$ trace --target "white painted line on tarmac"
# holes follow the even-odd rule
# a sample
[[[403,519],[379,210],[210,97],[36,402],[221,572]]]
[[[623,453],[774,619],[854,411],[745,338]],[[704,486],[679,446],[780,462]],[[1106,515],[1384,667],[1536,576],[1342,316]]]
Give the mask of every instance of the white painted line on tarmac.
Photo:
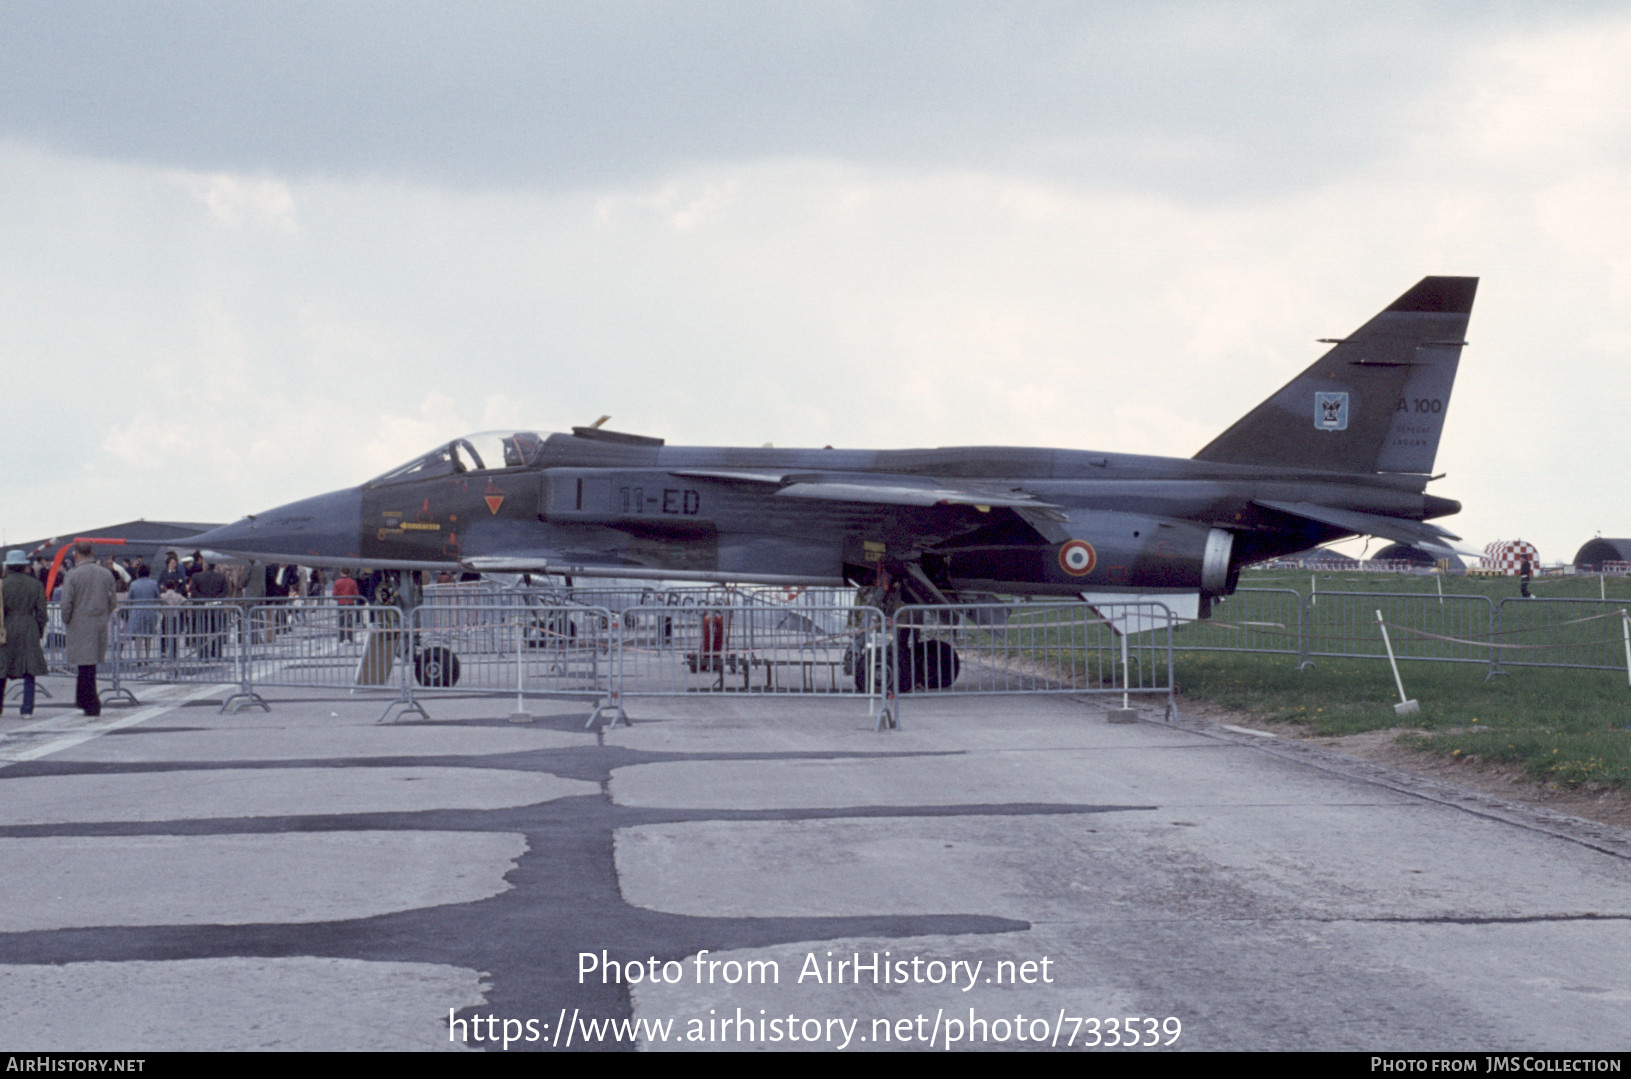
[[[1218,724],[1223,729],[1228,730],[1233,732],[1261,737],[1273,738],[1278,736],[1267,731],[1256,730],[1229,724]]]
[[[181,694],[106,721],[102,717],[92,718],[79,714],[56,717],[6,732],[0,743],[0,768],[16,763],[38,759],[74,747],[109,732],[144,722],[173,710],[188,701],[237,689],[235,684],[196,686]],[[11,745],[19,735],[44,734],[62,730],[63,736],[43,743],[27,739],[24,745]]]

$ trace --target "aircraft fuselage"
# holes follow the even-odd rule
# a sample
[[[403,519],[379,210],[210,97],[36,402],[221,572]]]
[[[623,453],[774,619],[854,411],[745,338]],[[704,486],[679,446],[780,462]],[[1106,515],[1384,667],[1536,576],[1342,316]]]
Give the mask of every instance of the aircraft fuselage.
[[[1420,477],[1359,477],[1082,451],[980,447],[891,451],[732,449],[636,446],[553,434],[533,464],[380,481],[270,511],[210,534],[208,545],[275,561],[452,570],[486,557],[491,566],[568,574],[824,584],[855,580],[872,564],[927,561],[930,576],[953,590],[1067,596],[1094,590],[1201,590],[1204,546],[1212,528],[1233,534],[1234,549],[1225,592],[1241,564],[1311,547],[1345,533],[1331,526],[1285,518],[1256,504],[1264,500],[1310,503],[1417,521],[1455,511],[1457,505],[1422,493]],[[1033,498],[1047,516],[1064,516],[1092,549],[1091,566],[1060,559],[1065,540],[1050,542],[1014,506],[872,502],[782,494],[788,490],[879,477],[905,477]],[[798,481],[772,486],[771,474]]]
[[[940,599],[974,591],[1035,596],[1182,592],[1201,600],[1233,591],[1241,566],[1364,533],[1447,553],[1452,534],[1426,521],[1459,511],[1458,502],[1425,494],[1459,360],[1477,281],[1469,277],[1427,277],[1330,349],[1307,369],[1189,459],[1005,446],[883,451],[668,446],[658,439],[580,426],[568,434],[492,432],[458,438],[359,487],[293,503],[197,537],[200,546],[262,559],[309,564],[806,584],[905,578],[914,597]]]

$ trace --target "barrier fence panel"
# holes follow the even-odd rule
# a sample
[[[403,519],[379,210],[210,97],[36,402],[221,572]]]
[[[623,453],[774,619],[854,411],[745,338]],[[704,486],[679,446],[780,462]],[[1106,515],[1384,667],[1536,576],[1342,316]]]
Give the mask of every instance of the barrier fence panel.
[[[42,646],[49,671],[53,674],[75,674],[74,670],[68,666],[66,659],[66,633],[59,602],[50,602],[47,606],[47,624],[42,637]]]
[[[258,604],[248,609],[242,644],[250,686],[269,686],[348,689],[398,688],[397,666],[403,646],[404,618],[399,607],[325,602],[296,604],[276,603]]]
[[[854,604],[856,591],[848,588],[744,588],[729,586],[694,586],[658,588],[649,587],[638,588],[575,588],[561,590],[558,594],[562,600],[581,604],[604,607],[615,612],[635,607],[722,608],[776,612],[795,610],[832,612],[847,610]],[[773,624],[775,616],[765,615]]]
[[[620,612],[621,646],[618,685],[622,697],[723,693],[846,695],[867,698],[880,722],[891,724],[888,644],[882,612],[871,607],[809,605],[782,609],[751,603],[722,603],[712,606],[635,606]]]
[[[1625,601],[1582,599],[1508,598],[1501,600],[1497,614],[1497,664],[1514,667],[1535,666],[1592,669],[1626,670],[1631,662],[1626,651]]]
[[[899,694],[1165,693],[1173,710],[1173,651],[1255,652],[1299,657],[1387,658],[1376,615],[1380,609],[1398,659],[1486,664],[1494,675],[1503,666],[1631,670],[1631,628],[1620,600],[1488,598],[1482,595],[1242,589],[1214,605],[1210,618],[1179,625],[1164,605],[1027,602],[904,606],[892,620],[845,588],[634,587],[577,589],[470,582],[426,587],[426,603],[414,611],[329,599],[196,601],[123,605],[112,620],[106,667],[115,699],[138,684],[237,684],[222,708],[266,703],[253,692],[256,685],[396,692],[392,705],[425,714],[420,700],[447,693],[504,695],[539,696],[592,696],[601,700],[590,722],[608,713],[623,719],[621,697],[714,693],[845,695],[866,699],[880,726],[897,725]],[[59,604],[50,604],[43,644],[52,673],[71,676]]]
[[[420,701],[438,693],[516,695],[519,709],[526,695],[612,697],[619,643],[612,613],[604,609],[578,606],[551,606],[529,600],[524,603],[437,604],[418,607],[408,614],[408,629],[400,652],[402,701],[408,710],[426,714]]]
[[[1015,694],[1022,693],[1064,693],[1114,696],[1135,693],[1165,694],[1168,714],[1175,715],[1172,672],[1173,632],[1171,611],[1160,603],[1100,605],[1097,609],[1078,603],[906,605],[896,613],[898,678],[901,693]]]
[[[1306,600],[1304,621],[1309,657],[1386,659],[1386,649],[1376,620],[1379,609],[1389,628],[1393,648],[1398,660],[1480,663],[1495,669],[1491,639],[1495,621],[1495,606],[1488,597],[1476,595],[1450,595],[1374,592],[1320,592]]]
[[[844,635],[850,621],[850,613],[854,607],[847,597],[842,604],[803,604],[796,601],[783,602],[752,594],[740,594],[733,597],[731,634],[740,645],[750,651],[782,651],[813,639],[837,639]]]
[[[1174,631],[1174,651],[1229,651],[1298,656],[1299,662],[1307,660],[1303,622],[1305,607],[1302,595],[1294,589],[1242,589],[1214,603],[1209,618],[1180,624]]]
[[[241,636],[242,605],[226,600],[185,600],[175,603],[129,604],[119,607],[110,622],[108,665],[114,693],[136,700],[126,687],[131,684],[235,684],[240,688],[226,699],[230,702],[247,692]]]

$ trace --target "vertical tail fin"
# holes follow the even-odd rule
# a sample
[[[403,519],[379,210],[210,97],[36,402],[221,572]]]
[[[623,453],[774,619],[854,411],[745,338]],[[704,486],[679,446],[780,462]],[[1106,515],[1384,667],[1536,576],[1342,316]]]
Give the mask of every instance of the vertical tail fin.
[[[1361,473],[1384,472],[1431,473],[1478,281],[1471,277],[1426,277],[1328,352],[1297,377],[1197,453],[1196,460]]]

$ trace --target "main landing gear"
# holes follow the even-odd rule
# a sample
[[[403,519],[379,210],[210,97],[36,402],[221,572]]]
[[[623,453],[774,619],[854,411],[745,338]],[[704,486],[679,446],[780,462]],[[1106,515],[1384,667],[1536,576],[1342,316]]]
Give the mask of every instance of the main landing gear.
[[[916,630],[897,630],[895,656],[895,691],[902,694],[917,691],[933,691],[951,687],[960,673],[961,660],[950,642],[936,639],[922,639]],[[856,638],[845,657],[845,665],[853,677],[856,688],[861,693],[877,692],[883,673],[882,649],[868,644],[864,638]]]

